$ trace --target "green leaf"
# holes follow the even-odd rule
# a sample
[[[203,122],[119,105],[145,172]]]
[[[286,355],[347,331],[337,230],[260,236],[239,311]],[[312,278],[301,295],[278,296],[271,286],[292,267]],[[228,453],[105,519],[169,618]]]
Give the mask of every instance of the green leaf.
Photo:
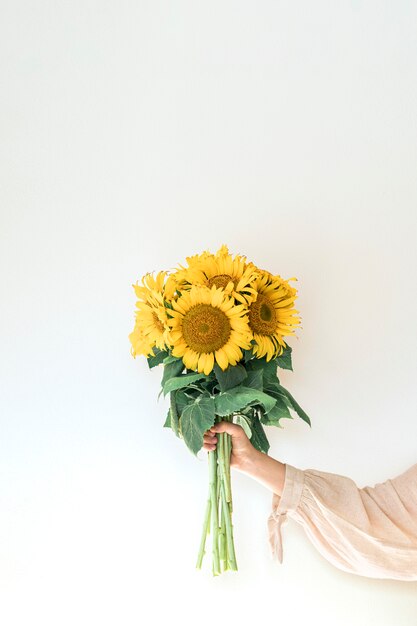
[[[263,369],[257,369],[259,370],[248,371],[247,375],[247,379],[245,382],[245,386],[256,389],[263,390]]]
[[[251,341],[252,348],[248,350],[244,349],[243,351],[244,361],[246,363],[255,357],[252,349],[255,344],[256,346],[256,342],[253,338]]]
[[[270,447],[266,434],[258,418],[254,417],[253,419],[249,418],[250,422],[250,426],[252,431],[251,443],[256,449],[266,454]]]
[[[282,369],[287,369],[293,371],[292,364],[292,356],[291,358],[292,348],[288,345],[284,350],[282,354],[278,357],[276,359],[277,366],[281,368]]]
[[[219,382],[220,390],[223,391],[233,388],[239,385],[247,376],[246,369],[242,365],[230,366],[224,371],[216,364],[214,366],[214,370],[217,381]]]
[[[259,390],[243,386],[239,386],[221,393],[215,397],[216,413],[220,416],[226,416],[242,409],[251,403],[256,402],[262,405],[266,412],[270,411],[275,404],[275,399]]]
[[[242,414],[246,417],[250,416],[251,418],[257,415],[257,411],[259,410],[263,411],[262,407],[259,405],[250,404],[238,412]]]
[[[189,373],[191,374],[186,374],[176,377],[171,378],[165,383],[163,387],[163,391],[164,395],[172,391],[186,387],[191,384],[206,377],[204,373]]]
[[[170,397],[170,407],[168,411],[166,420],[163,426],[167,427],[172,429],[176,436],[180,438],[179,423],[179,417],[177,403],[175,398],[176,392],[171,392]]]
[[[154,347],[153,350],[155,354],[155,356],[151,356],[147,357],[147,359],[148,365],[150,369],[158,365],[163,362],[164,358],[167,356],[167,352]]]
[[[214,400],[209,394],[199,396],[193,403],[185,407],[181,416],[181,432],[185,442],[189,449],[196,455],[203,445],[203,434],[214,424],[216,415],[215,412],[215,405]]]
[[[280,388],[285,395],[290,404],[290,406],[294,409],[301,419],[303,419],[311,428],[311,421],[307,414],[305,412],[293,397],[288,390],[283,387],[279,385]]]
[[[209,392],[211,395],[214,389],[214,388],[218,386],[217,380],[215,376],[211,373],[206,379],[199,382],[199,386],[204,390]]]
[[[177,357],[171,356],[173,355],[168,355],[168,356],[164,358],[163,363],[166,365],[179,360],[179,358]]]
[[[280,419],[286,418],[293,419],[293,418],[283,397],[278,395],[276,399],[276,403],[269,413],[265,414],[261,417],[261,422],[267,425],[276,426],[282,428],[279,423]]]
[[[268,382],[264,388],[264,392],[276,399],[280,399],[284,401],[287,405],[287,406],[292,407],[291,403],[284,391],[284,388],[276,381],[272,382]]]
[[[270,385],[265,389],[265,392],[274,397],[278,399],[280,398],[286,403],[288,407],[294,410],[299,416],[302,419],[311,426],[311,422],[308,416],[296,401],[289,391],[280,384],[276,384]]]
[[[246,363],[252,359],[254,355],[252,350],[248,350],[244,349],[243,352],[244,362]]]
[[[258,359],[256,358],[249,362],[246,367],[248,371],[257,371],[261,370],[263,374],[264,385],[266,386],[269,382],[279,382],[277,376],[277,364],[275,359],[268,361],[264,358]]]
[[[194,399],[189,397],[186,392],[182,390],[179,390],[175,391],[175,397],[177,412],[180,417],[183,411],[186,406],[194,401]]]
[[[170,407],[171,427],[172,429],[176,435],[177,436],[179,436],[179,416],[177,411],[176,398],[175,399],[176,392],[171,392],[170,395]]]
[[[235,418],[235,423],[242,427],[248,438],[251,439],[252,435],[252,431],[250,427],[249,422],[245,417],[245,416],[238,414]]]
[[[182,372],[184,368],[184,364],[182,359],[175,359],[175,361],[172,361],[164,365],[164,371],[161,384],[163,388],[168,380],[177,376]]]

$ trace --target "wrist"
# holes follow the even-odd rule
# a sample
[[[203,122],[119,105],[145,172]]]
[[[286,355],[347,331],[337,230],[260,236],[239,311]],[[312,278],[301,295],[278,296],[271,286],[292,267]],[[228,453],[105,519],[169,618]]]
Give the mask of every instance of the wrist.
[[[254,448],[250,455],[247,455],[245,461],[239,466],[239,470],[256,480],[275,493],[281,496],[285,482],[286,466],[281,462]]]
[[[241,469],[246,473],[250,475],[255,474],[259,465],[262,461],[264,454],[252,446],[250,452],[246,456],[244,461],[243,461]]]
[[[240,471],[249,475],[253,475],[251,474],[256,472],[256,468],[260,461],[260,456],[262,453],[252,446],[244,456],[235,467]]]

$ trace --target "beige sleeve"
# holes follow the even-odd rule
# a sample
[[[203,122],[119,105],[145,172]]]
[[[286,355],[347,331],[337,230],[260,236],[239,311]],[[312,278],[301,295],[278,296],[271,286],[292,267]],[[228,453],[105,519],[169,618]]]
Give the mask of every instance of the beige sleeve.
[[[287,515],[302,525],[306,534],[318,551],[335,566],[345,571],[368,577],[417,581],[417,463],[396,478],[387,480],[372,487],[359,488],[351,478],[310,469],[302,470],[286,464],[285,481],[281,497],[273,493],[272,512],[268,520],[269,539],[272,551],[282,563],[282,547],[281,524],[287,520]]]

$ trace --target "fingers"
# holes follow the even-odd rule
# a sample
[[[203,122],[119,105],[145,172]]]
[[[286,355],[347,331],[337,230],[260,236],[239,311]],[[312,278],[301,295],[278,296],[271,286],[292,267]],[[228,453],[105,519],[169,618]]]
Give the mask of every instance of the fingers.
[[[226,421],[222,421],[215,424],[210,428],[210,431],[217,433],[225,432],[233,436],[238,435],[242,430],[241,426]]]
[[[214,450],[216,447],[217,439],[216,434],[210,431],[212,430],[208,430],[203,436],[203,448],[206,450]]]
[[[208,451],[216,449],[217,440],[216,433],[224,432],[236,437],[236,436],[240,434],[243,430],[239,425],[228,422],[223,421],[213,425],[210,429],[205,432],[203,436],[203,448]]]

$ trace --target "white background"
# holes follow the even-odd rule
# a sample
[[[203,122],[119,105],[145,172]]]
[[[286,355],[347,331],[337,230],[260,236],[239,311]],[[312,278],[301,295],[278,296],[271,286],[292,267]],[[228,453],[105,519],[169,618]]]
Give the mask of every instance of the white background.
[[[1,247],[0,620],[3,626],[132,625],[175,620],[182,624],[251,623],[255,620],[290,624],[416,626],[417,583],[369,579],[342,572],[324,560],[292,519],[284,528],[284,561],[281,566],[270,558],[266,524],[273,494],[244,474],[233,473],[235,539],[239,571],[212,578],[209,558],[201,571],[195,570],[207,485],[206,457],[195,459],[170,430],[163,429],[168,401],[157,401],[161,371],[148,371],[145,360],[131,358],[128,336],[133,327],[135,297],[132,284],[147,271],[172,268],[189,255],[226,245],[285,278],[296,276],[302,327],[292,339],[294,372],[282,372],[281,380],[312,418],[312,429],[299,419],[285,420],[283,430],[268,429],[271,455],[293,465],[347,475],[364,487],[397,475],[416,462],[416,388],[417,14],[414,2],[150,1],[1,1]]]

